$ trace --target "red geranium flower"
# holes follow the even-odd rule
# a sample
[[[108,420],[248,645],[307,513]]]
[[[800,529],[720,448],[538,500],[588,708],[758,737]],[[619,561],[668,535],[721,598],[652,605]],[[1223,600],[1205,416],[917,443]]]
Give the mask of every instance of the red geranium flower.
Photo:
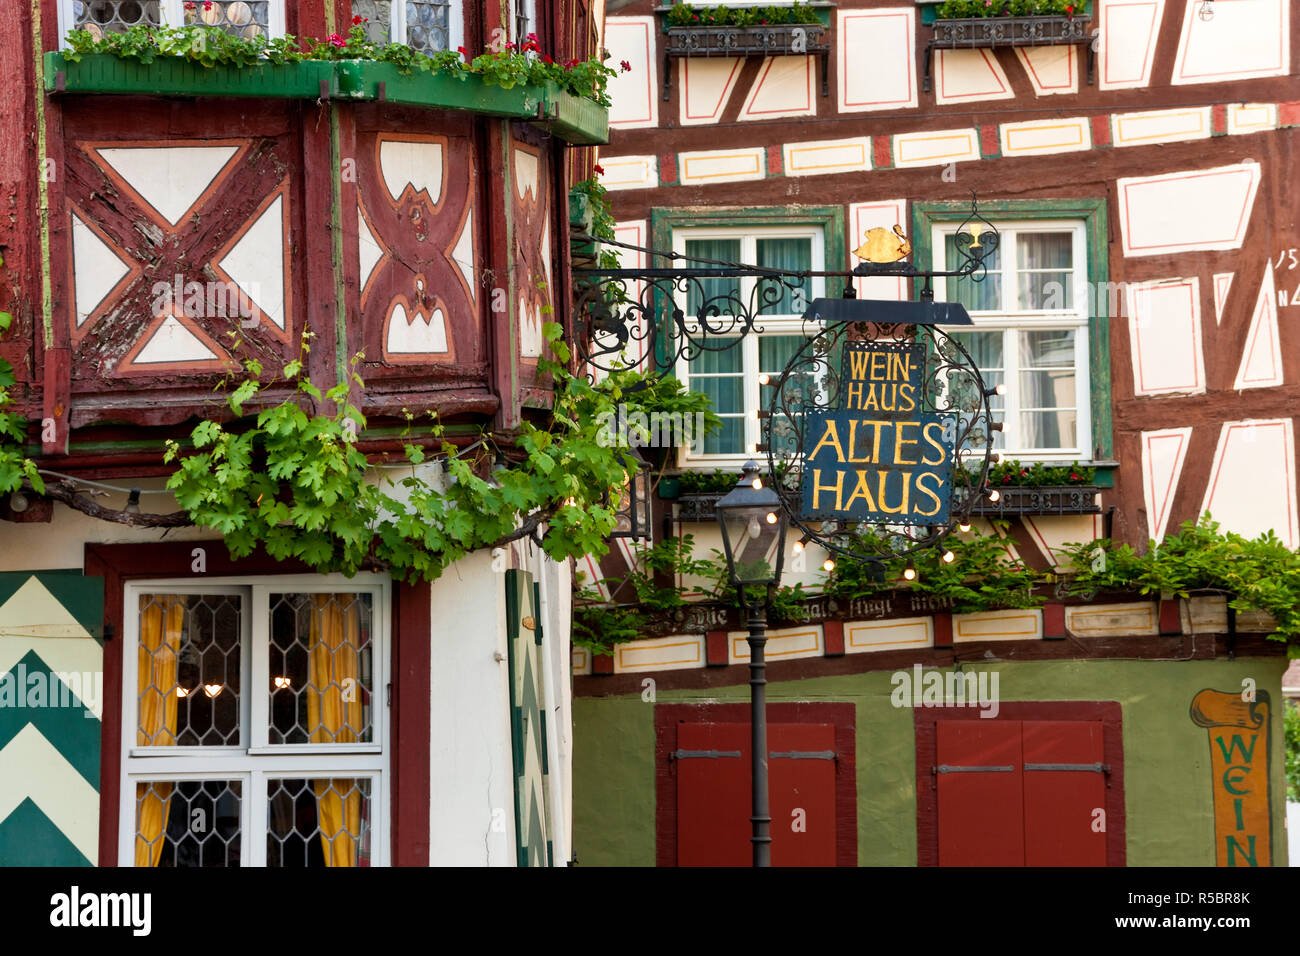
[[[345,41],[337,34],[330,34],[327,38],[327,42],[337,48],[341,48],[346,45]]]
[[[630,72],[632,68],[630,62],[626,60],[622,60],[620,64],[621,72]]]
[[[594,172],[598,175],[604,175],[605,171],[601,165],[597,164],[594,167]]]
[[[1007,484],[1011,482],[1011,476],[1008,474],[1004,475],[1002,483]]]
[[[1080,475],[1072,471],[1069,476],[1070,480],[1076,481],[1081,480]]]
[[[204,0],[204,10],[207,11],[212,8],[212,0]]]
[[[196,2],[188,2],[188,0],[184,4],[184,9],[187,11],[194,11],[196,8]]]
[[[553,58],[549,55],[544,54],[542,57],[543,63],[550,65],[554,63]]]
[[[363,18],[359,15],[354,15],[352,19],[352,25],[359,25],[363,22]]]

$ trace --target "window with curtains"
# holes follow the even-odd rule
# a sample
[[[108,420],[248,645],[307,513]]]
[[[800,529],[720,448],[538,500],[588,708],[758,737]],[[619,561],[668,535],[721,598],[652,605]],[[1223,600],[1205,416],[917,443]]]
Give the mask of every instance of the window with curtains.
[[[353,16],[360,16],[368,20],[365,25],[369,38],[376,43],[396,42],[405,44],[422,53],[431,54],[447,50],[454,50],[463,43],[463,12],[460,0],[352,0]]]
[[[935,295],[941,300],[961,302],[972,316],[974,327],[947,329],[971,354],[988,386],[1005,385],[1006,394],[990,398],[995,420],[1004,421],[1003,431],[995,434],[995,450],[1011,458],[1073,460],[1090,458],[1089,305],[1085,225],[1080,220],[994,222],[1001,236],[998,248],[987,260],[987,275],[981,282],[963,279],[936,280]],[[955,268],[954,223],[933,226],[934,268]]]
[[[690,390],[709,396],[723,428],[682,452],[681,465],[713,466],[739,461],[756,454],[763,430],[756,412],[769,406],[772,389],[764,375],[774,382],[796,350],[805,343],[802,314],[812,300],[824,294],[824,279],[816,277],[798,284],[797,290],[758,278],[709,278],[693,284],[679,303],[689,324],[695,322],[700,314],[726,316],[728,299],[760,307],[756,334],[710,337],[698,356],[680,363],[676,374]],[[729,226],[677,228],[673,231],[674,251],[701,259],[723,262],[740,262],[788,272],[824,270],[824,234],[821,226]],[[688,262],[687,268],[709,268],[703,263]]]
[[[365,575],[333,583],[324,578],[265,577],[250,581],[129,584],[125,597],[122,793],[119,850],[120,864],[147,867],[361,867],[387,864],[386,779],[388,767],[388,583]]]
[[[122,32],[139,25],[164,25],[177,26],[197,24],[216,26],[245,39],[251,39],[257,36],[280,36],[285,33],[284,0],[63,0],[60,6],[61,27],[63,34],[75,29],[86,29],[98,38],[107,33]]]

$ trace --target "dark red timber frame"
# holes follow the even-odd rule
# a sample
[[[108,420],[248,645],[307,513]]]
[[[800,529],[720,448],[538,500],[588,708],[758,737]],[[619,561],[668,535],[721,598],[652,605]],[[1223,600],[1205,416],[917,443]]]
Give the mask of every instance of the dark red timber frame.
[[[836,829],[835,840],[837,866],[853,867],[858,864],[855,704],[846,702],[768,703],[767,714],[769,724],[817,723],[833,725],[837,762],[835,784]],[[751,706],[747,703],[704,703],[700,704],[655,704],[656,866],[674,868],[677,864],[677,811],[676,778],[669,755],[677,748],[677,726],[682,723],[749,723]]]
[[[104,674],[99,843],[99,866],[117,866],[121,775],[123,666],[119,642],[124,639],[124,584],[135,579],[193,577],[195,583],[217,576],[258,576],[311,573],[311,569],[296,561],[277,561],[260,552],[240,560],[232,560],[223,541],[215,540],[150,544],[85,545],[85,575],[104,578],[106,651],[103,660]],[[391,862],[397,866],[427,866],[429,862],[430,820],[430,745],[431,589],[427,583],[412,585],[394,581],[391,655],[392,695],[390,722],[392,741],[390,756],[391,792]],[[190,572],[195,547],[206,550],[207,571],[201,575]]]
[[[1126,842],[1122,721],[1122,708],[1119,702],[1005,702],[1000,705],[997,718],[981,718],[981,709],[966,707],[917,707],[914,712],[916,752],[917,832],[918,866],[938,866],[939,857],[937,789],[932,769],[937,763],[937,720],[947,720],[1100,721],[1103,726],[1103,761],[1110,767],[1106,788],[1106,850],[1107,866],[1126,866]]]

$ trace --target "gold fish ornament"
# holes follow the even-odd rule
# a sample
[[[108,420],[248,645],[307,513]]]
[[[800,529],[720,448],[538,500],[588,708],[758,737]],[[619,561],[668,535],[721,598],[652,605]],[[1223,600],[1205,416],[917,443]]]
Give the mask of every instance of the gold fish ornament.
[[[884,227],[875,227],[866,231],[863,244],[852,253],[861,259],[875,263],[888,263],[898,261],[908,256],[913,249],[899,225],[895,225],[892,232]]]

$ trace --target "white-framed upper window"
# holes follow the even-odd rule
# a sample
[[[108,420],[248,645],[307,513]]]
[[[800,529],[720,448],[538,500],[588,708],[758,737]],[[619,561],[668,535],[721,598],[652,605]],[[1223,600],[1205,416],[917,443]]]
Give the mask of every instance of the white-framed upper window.
[[[814,277],[794,291],[782,287],[779,299],[761,309],[755,334],[710,337],[698,356],[678,363],[677,376],[689,390],[707,394],[723,424],[721,430],[681,450],[681,466],[726,466],[755,455],[764,430],[756,413],[770,405],[773,386],[759,381],[765,375],[774,383],[796,351],[806,342],[803,313],[812,300],[824,294],[824,278]],[[802,225],[744,226],[681,227],[673,231],[673,251],[708,260],[745,263],[789,272],[824,270],[824,232],[822,226]],[[703,279],[688,293],[680,294],[678,304],[691,325],[707,299],[727,314],[725,304],[714,297],[733,297],[746,304],[758,304],[764,280],[748,277]],[[686,262],[688,268],[710,268],[704,264]]]
[[[177,25],[204,24],[218,26],[247,40],[257,36],[279,37],[286,33],[284,0],[63,0],[60,6],[60,29],[61,41],[73,29],[86,29],[98,38],[107,33],[124,31],[138,25]]]
[[[124,610],[121,798],[119,865],[144,867],[301,866],[382,866],[388,863],[390,584],[386,577],[362,574],[355,577],[287,576],[131,583],[126,585]]]
[[[366,29],[371,40],[378,43],[391,42],[402,43],[426,55],[448,50],[454,50],[463,44],[463,23],[464,15],[461,0],[352,0],[353,15],[366,18]]]
[[[536,0],[513,0],[513,42],[520,44],[531,34],[538,34],[538,21]]]
[[[980,283],[967,279],[935,280],[936,299],[963,303],[972,317],[974,327],[950,327],[944,330],[962,343],[978,366],[987,387],[1004,385],[1007,394],[989,399],[995,421],[1003,421],[1003,431],[994,433],[995,449],[1008,458],[1044,460],[1085,460],[1091,457],[1087,268],[1085,224],[1081,221],[1012,221],[994,223],[1000,236],[999,246],[987,260],[988,274]],[[959,263],[954,247],[955,223],[933,225],[934,267],[939,270],[956,268]]]

